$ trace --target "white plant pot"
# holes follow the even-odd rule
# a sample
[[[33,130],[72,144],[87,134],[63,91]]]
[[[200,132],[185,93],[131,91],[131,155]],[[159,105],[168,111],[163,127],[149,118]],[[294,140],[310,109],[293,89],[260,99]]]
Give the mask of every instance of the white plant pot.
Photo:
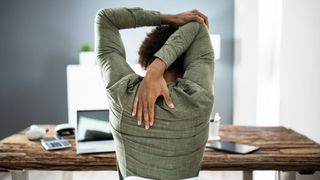
[[[95,52],[91,51],[93,52],[80,52],[79,57],[79,64],[81,65],[88,66],[97,65],[96,60],[97,59],[96,56]]]

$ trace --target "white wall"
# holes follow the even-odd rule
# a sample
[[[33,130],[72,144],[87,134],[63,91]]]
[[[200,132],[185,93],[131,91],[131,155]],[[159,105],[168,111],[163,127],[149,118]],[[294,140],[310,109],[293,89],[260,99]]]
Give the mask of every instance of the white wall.
[[[316,141],[320,143],[320,131],[314,127],[320,127],[320,32],[320,1],[314,0],[305,1],[301,0],[271,0],[267,3],[263,0],[241,0],[235,1],[235,53],[234,76],[234,124],[265,125],[277,125],[278,123],[292,128],[306,135]],[[278,91],[280,91],[280,97]]]
[[[280,42],[281,24],[281,0],[239,0],[235,2],[235,53],[234,76],[234,124],[259,125],[267,126],[278,125],[279,119],[279,107],[278,66]]]
[[[305,135],[320,144],[320,32],[320,0],[273,0],[269,1],[261,0],[235,0],[235,53],[234,76],[234,124],[265,125],[283,125]],[[297,175],[297,180],[311,180],[320,179],[320,173],[318,172],[314,175]],[[253,174],[255,179],[273,179],[272,173],[262,172]],[[270,121],[266,120],[271,117]]]
[[[320,0],[310,0],[306,1],[302,0],[284,0],[283,5],[283,26],[280,69],[280,124],[291,128],[299,132],[320,143],[320,58]]]
[[[256,60],[258,56],[257,52],[258,50],[258,1],[254,0],[236,0],[235,3],[234,32],[234,36],[235,40],[234,47],[235,54],[234,61],[234,98],[233,121],[234,124],[241,124],[254,125],[256,120],[257,92],[257,62]]]

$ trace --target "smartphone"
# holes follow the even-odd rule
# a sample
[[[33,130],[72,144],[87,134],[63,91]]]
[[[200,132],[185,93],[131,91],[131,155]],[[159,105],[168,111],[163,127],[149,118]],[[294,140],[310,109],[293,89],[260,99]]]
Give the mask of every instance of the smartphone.
[[[233,142],[228,141],[224,141],[220,140],[222,141],[208,141],[208,144],[207,142],[206,147],[211,148],[213,148],[217,150],[231,153],[246,154],[251,153],[258,150],[260,148],[258,147],[249,145],[241,144]]]

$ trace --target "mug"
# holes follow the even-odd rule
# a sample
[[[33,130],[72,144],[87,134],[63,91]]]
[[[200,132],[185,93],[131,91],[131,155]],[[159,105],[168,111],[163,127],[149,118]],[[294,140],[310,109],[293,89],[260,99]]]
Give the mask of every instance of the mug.
[[[220,123],[220,121],[215,121],[211,120],[210,122],[209,129],[209,140],[219,140],[221,139],[219,135]]]

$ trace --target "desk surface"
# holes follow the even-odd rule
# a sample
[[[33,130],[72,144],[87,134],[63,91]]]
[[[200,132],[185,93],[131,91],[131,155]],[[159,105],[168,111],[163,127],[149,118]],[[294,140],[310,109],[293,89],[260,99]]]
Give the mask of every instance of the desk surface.
[[[290,129],[282,127],[260,127],[244,126],[222,125],[220,131],[220,136],[225,140],[234,141],[245,144],[259,146],[261,149],[251,154],[244,155],[221,152],[211,149],[206,149],[202,165],[202,170],[242,170],[246,171],[255,170],[271,170],[294,171],[307,171],[311,170],[320,171],[320,145],[316,143],[304,136]],[[106,153],[86,155],[77,155],[74,140],[70,140],[73,146],[71,149],[52,151],[48,151],[44,150],[39,141],[28,141],[22,131],[0,141],[0,170],[13,170],[18,169],[33,170],[74,170],[78,171],[89,170],[116,170],[116,160],[115,153]],[[53,136],[54,125],[42,125],[50,129],[47,134],[48,138]]]

